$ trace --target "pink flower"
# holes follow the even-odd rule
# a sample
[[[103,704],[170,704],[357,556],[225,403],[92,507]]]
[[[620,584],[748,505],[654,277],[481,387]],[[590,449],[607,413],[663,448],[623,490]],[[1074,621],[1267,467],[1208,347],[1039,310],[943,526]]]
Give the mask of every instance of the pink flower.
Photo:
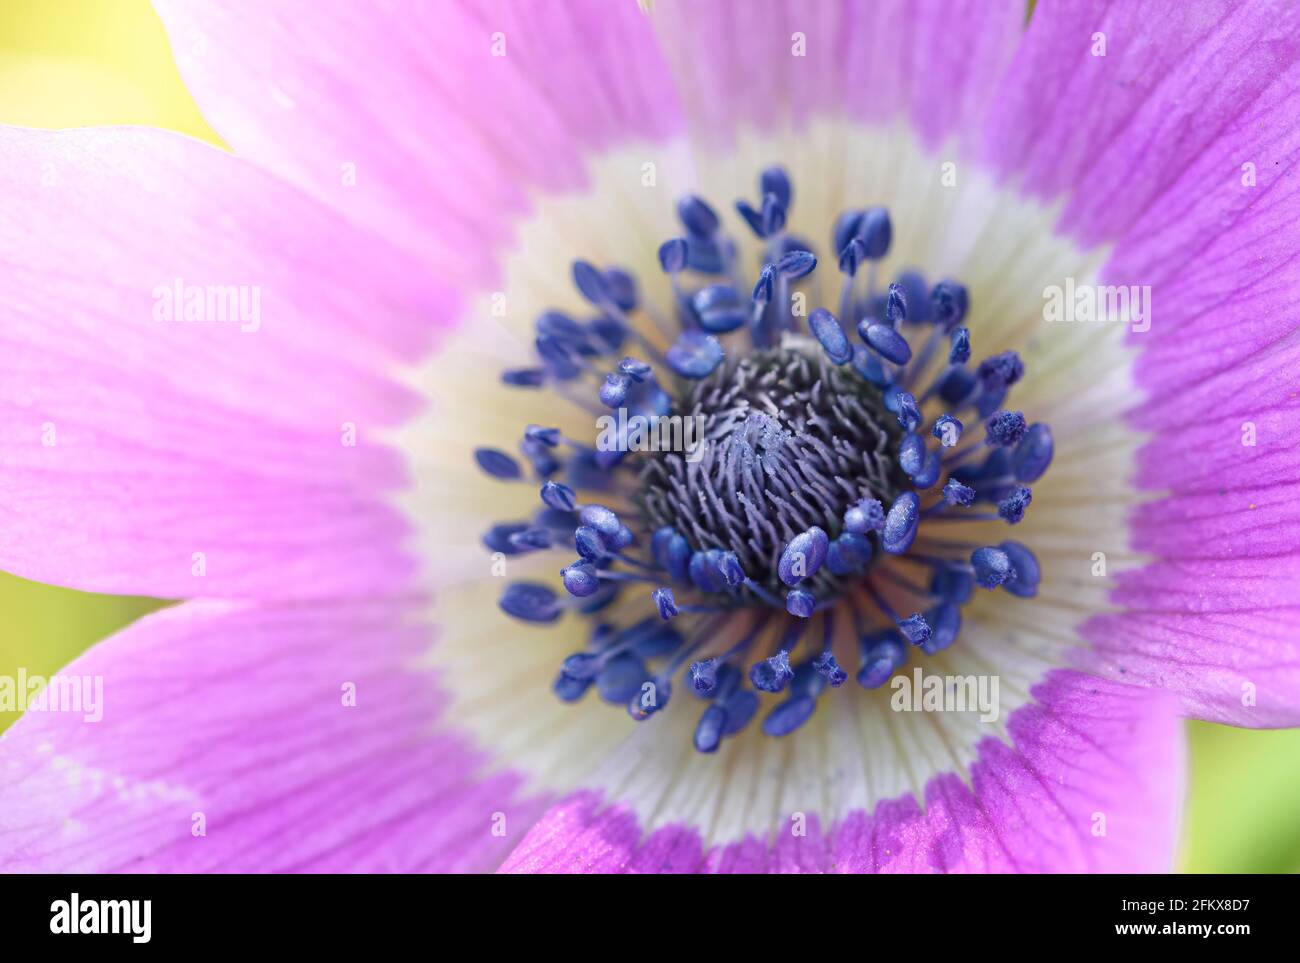
[[[1026,27],[1022,3],[655,2],[651,13],[607,1],[337,5],[157,2],[185,80],[232,153],[149,129],[3,132],[3,568],[85,590],[185,599],[96,646],[64,672],[103,680],[103,718],[30,710],[0,741],[0,867],[13,870],[1029,871],[1169,869],[1182,791],[1181,714],[1244,726],[1292,726],[1299,717],[1296,324],[1300,14],[1290,6],[1040,3]],[[610,453],[596,444],[597,415],[617,410],[714,418],[697,470],[679,456]],[[947,700],[966,679],[993,701],[954,707]]]

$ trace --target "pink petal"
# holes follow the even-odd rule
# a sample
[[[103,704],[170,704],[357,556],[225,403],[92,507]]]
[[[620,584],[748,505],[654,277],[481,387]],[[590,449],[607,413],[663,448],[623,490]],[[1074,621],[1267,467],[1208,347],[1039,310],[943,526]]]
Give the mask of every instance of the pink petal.
[[[1293,375],[1300,367],[1300,343],[1284,333],[1281,315],[1271,327],[1279,343],[1263,348],[1256,357],[1211,373],[1183,373],[1190,365],[1171,350],[1162,355],[1162,342],[1177,340],[1151,330],[1152,347],[1143,354],[1144,371],[1155,377],[1200,380],[1153,388],[1154,399],[1132,416],[1138,426],[1154,434],[1139,456],[1138,485],[1167,495],[1139,506],[1132,518],[1132,546],[1160,560],[1139,570],[1121,574],[1113,600],[1129,611],[1095,618],[1084,629],[1096,652],[1085,664],[1127,681],[1144,683],[1181,694],[1187,712],[1199,718],[1252,727],[1300,725],[1300,508],[1296,480],[1300,475],[1300,407]],[[1300,274],[1288,266],[1263,283],[1281,283],[1300,284]],[[1239,317],[1241,340],[1250,337],[1251,323]],[[1257,319],[1266,327],[1269,313]]]
[[[381,435],[414,411],[418,399],[386,373],[429,347],[437,325],[455,306],[452,297],[385,241],[348,226],[339,216],[246,162],[176,134],[128,129],[49,132],[4,129],[0,185],[9,213],[0,229],[0,293],[6,321],[0,335],[0,522],[5,530],[0,566],[26,577],[95,591],[170,596],[365,596],[407,590],[412,564],[398,548],[407,525],[389,503],[390,493],[404,484],[403,465]],[[191,286],[231,285],[260,290],[260,323],[154,320],[155,289],[172,288],[177,279]],[[356,446],[345,445],[348,424],[355,426]]]
[[[888,0],[881,2],[808,3],[797,0],[657,0],[654,15],[695,137],[710,144],[729,144],[739,130],[752,124],[763,130],[805,126],[810,120],[831,114],[879,125],[899,118],[908,121],[927,143],[935,147],[984,106],[998,77],[1014,53],[1025,15],[1022,3],[973,0]]]
[[[156,4],[170,35],[181,73],[208,121],[237,152],[293,180],[325,203],[428,257],[439,276],[483,283],[498,272],[492,251],[512,234],[514,219],[529,206],[530,192],[579,188],[584,184],[587,155],[632,140],[659,141],[680,123],[649,22],[632,3],[579,0],[544,3],[485,3],[443,0],[437,3],[331,4],[294,0],[270,8],[254,0],[200,6],[161,0]],[[342,165],[355,164],[355,186],[343,185]],[[504,36],[504,56],[492,56],[495,34]]]
[[[102,678],[102,721],[88,723],[83,712],[30,711],[0,738],[0,867],[5,871],[447,871],[491,869],[538,814],[537,802],[520,798],[518,778],[506,772],[482,776],[483,757],[454,735],[435,728],[442,698],[429,674],[411,668],[427,639],[427,627],[410,625],[409,612],[382,603],[263,604],[193,602],[152,615],[91,650],[60,674]],[[355,685],[355,706],[344,706],[343,687]],[[195,835],[196,813],[201,813],[207,834]]]
[[[1077,0],[1040,5],[1031,17],[1025,39],[998,89],[994,106],[982,123],[988,160],[1031,193],[1049,200],[1069,194],[1062,226],[1090,243],[1125,237],[1142,238],[1158,261],[1180,263],[1194,252],[1186,235],[1155,239],[1153,230],[1181,219],[1187,227],[1215,225],[1226,197],[1243,207],[1250,199],[1234,188],[1238,164],[1255,156],[1262,171],[1300,139],[1292,124],[1258,124],[1297,95],[1295,68],[1300,46],[1300,10],[1289,4],[1236,4],[1228,0],[1191,4],[1174,1],[1144,4]],[[1096,33],[1105,34],[1105,56],[1093,55]]]
[[[1182,730],[1168,698],[1138,688],[1106,682],[1072,671],[1057,671],[1033,690],[1037,702],[1019,709],[1008,722],[1012,746],[990,737],[983,742],[967,783],[954,773],[934,778],[926,787],[924,808],[912,796],[880,803],[872,813],[852,812],[825,833],[810,813],[805,836],[793,836],[785,826],[773,841],[754,837],[704,850],[697,832],[689,826],[664,826],[646,837],[629,807],[583,792],[553,806],[502,865],[505,872],[777,872],[987,872],[1170,871],[1175,846],[1183,775]]]
[[[1204,718],[1254,727],[1300,724],[1300,634],[1295,630],[1300,589],[1300,519],[1295,483],[1300,471],[1300,400],[1293,375],[1300,366],[1293,293],[1300,284],[1300,184],[1294,175],[1300,160],[1300,12],[1294,5],[1180,4],[1077,4],[1040,6],[988,122],[988,156],[1028,191],[1046,198],[1068,195],[1060,228],[1089,242],[1112,241],[1115,250],[1103,273],[1106,283],[1150,286],[1150,329],[1129,334],[1140,354],[1135,375],[1143,394],[1129,420],[1152,438],[1139,455],[1137,485],[1160,495],[1133,513],[1131,547],[1158,560],[1144,570],[1123,574],[1114,599],[1129,611],[1090,622],[1086,633],[1098,651],[1089,666],[1181,694],[1187,711]],[[1093,33],[1106,34],[1106,56],[1092,56]]]

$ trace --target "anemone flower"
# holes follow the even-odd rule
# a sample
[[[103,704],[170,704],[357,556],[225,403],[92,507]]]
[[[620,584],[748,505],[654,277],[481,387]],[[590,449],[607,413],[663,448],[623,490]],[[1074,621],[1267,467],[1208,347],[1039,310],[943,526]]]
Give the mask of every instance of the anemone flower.
[[[229,151],[156,129],[3,130],[3,567],[26,577],[92,591],[180,600],[84,653],[62,675],[103,680],[103,717],[30,710],[0,741],[0,861],[6,870],[868,871],[1159,870],[1171,867],[1183,778],[1182,715],[1243,726],[1292,726],[1300,713],[1296,464],[1300,199],[1293,172],[1300,147],[1300,14],[1293,4],[1145,3],[1024,3],[540,2],[396,4],[157,2],[184,80]]]

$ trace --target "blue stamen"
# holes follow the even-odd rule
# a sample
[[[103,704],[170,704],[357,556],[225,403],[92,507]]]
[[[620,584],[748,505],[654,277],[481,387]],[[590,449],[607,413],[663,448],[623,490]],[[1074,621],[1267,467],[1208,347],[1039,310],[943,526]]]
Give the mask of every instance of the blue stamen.
[[[583,697],[593,683],[594,679],[578,679],[567,675],[561,672],[554,681],[552,688],[556,696],[566,703],[576,702]]]
[[[585,560],[579,560],[560,570],[565,589],[572,595],[579,598],[586,598],[596,593],[600,587],[600,581],[598,573],[593,564]]]
[[[474,456],[477,463],[482,470],[493,477],[504,480],[517,480],[523,477],[522,469],[516,459],[504,452],[494,448],[481,447],[474,450]]]
[[[548,334],[538,336],[535,340],[535,347],[548,372],[557,379],[564,381],[573,380],[583,373],[583,369],[575,358],[575,351],[572,346],[557,336]]]
[[[891,362],[902,365],[911,360],[912,352],[907,340],[889,324],[872,322],[865,318],[858,326],[859,335],[869,347],[882,357]]]
[[[1026,421],[1022,413],[1018,411],[999,411],[986,420],[986,431],[989,443],[1005,447],[1017,445],[1024,436],[1027,429]]]
[[[963,327],[957,327],[952,332],[950,338],[950,347],[949,360],[950,364],[965,364],[971,355],[970,329]]]
[[[941,459],[937,451],[926,449],[924,459],[920,471],[911,476],[914,486],[919,490],[927,490],[936,484],[942,469]]]
[[[619,372],[637,383],[641,383],[652,377],[653,370],[649,364],[630,356],[622,359],[619,364]]]
[[[925,394],[926,400],[937,394],[946,404],[955,406],[965,401],[976,386],[976,377],[965,368],[960,366],[954,366],[949,368],[938,377],[933,385]]]
[[[710,275],[721,275],[726,270],[726,260],[722,246],[713,240],[692,235],[687,238],[688,251],[687,266],[691,270]]]
[[[898,463],[904,472],[910,476],[915,476],[921,472],[923,468],[927,451],[924,440],[918,435],[908,433],[900,444],[898,452]]]
[[[523,531],[529,527],[527,523],[505,523],[492,526],[481,538],[483,544],[490,552],[511,555],[522,554],[524,550],[517,547],[510,541],[511,536]]]
[[[701,591],[712,593],[719,593],[725,590],[727,583],[718,566],[721,554],[718,549],[693,553],[688,564],[688,574],[691,581]]]
[[[775,737],[788,735],[804,724],[814,711],[816,701],[810,696],[797,696],[778,704],[763,721],[762,729],[765,734]]]
[[[509,369],[502,372],[501,377],[502,383],[513,387],[537,388],[544,385],[546,373],[544,369],[538,368],[522,368],[520,369]]]
[[[1014,595],[1027,598],[1036,596],[1041,573],[1038,561],[1032,551],[1022,544],[1014,541],[1003,541],[999,547],[1008,557],[1016,574],[1015,578],[1004,583],[1002,587]]]
[[[822,308],[817,308],[809,315],[809,324],[811,332],[817,339],[831,361],[837,365],[843,365],[853,358],[853,349],[837,319],[828,311]]]
[[[856,503],[846,511],[843,520],[845,529],[851,533],[860,534],[876,531],[880,531],[884,528],[886,517],[882,503],[877,499],[865,499]]]
[[[772,300],[776,278],[776,266],[769,263],[764,265],[760,272],[752,293],[752,300],[755,306],[762,307],[767,305]]]
[[[894,395],[895,409],[898,421],[905,431],[913,431],[922,424],[923,418],[913,396],[906,392],[898,392]]]
[[[622,705],[641,692],[643,683],[648,679],[648,673],[644,662],[630,653],[621,655],[607,661],[596,676],[595,683],[598,693],[602,700],[613,705]]]
[[[977,549],[970,555],[976,583],[987,589],[993,589],[1017,577],[1016,571],[1007,552],[1002,549],[989,546]]]
[[[860,238],[854,237],[839,254],[839,268],[841,272],[847,275],[850,280],[854,277],[862,262],[866,260],[866,247]],[[847,299],[841,303],[841,314],[847,313]]]
[[[896,282],[901,288],[905,299],[908,320],[913,323],[924,324],[933,321],[932,308],[929,295],[931,290],[922,274],[913,270],[906,270],[899,273]]]
[[[891,383],[889,376],[886,372],[880,358],[864,346],[855,346],[851,362],[853,369],[867,381],[879,388],[885,388]]]
[[[795,586],[800,582],[815,575],[825,561],[829,543],[828,537],[822,529],[816,526],[797,535],[786,544],[779,561],[777,571],[780,578],[787,586]]]
[[[668,621],[677,616],[679,612],[672,589],[667,587],[662,587],[652,591],[652,599],[655,603],[661,619]]]
[[[838,216],[832,230],[832,242],[835,252],[843,252],[858,235],[865,212],[861,210],[850,210],[842,213]],[[863,246],[864,255],[865,257],[865,246]]]
[[[576,653],[567,657],[562,664],[561,670],[564,674],[576,679],[592,679],[598,674],[604,662],[600,656],[585,652],[583,653]]]
[[[726,731],[728,720],[728,713],[724,707],[715,703],[707,707],[700,719],[693,737],[693,745],[700,753],[711,753],[716,751]]]
[[[778,166],[773,166],[763,170],[760,175],[759,183],[760,193],[765,196],[769,194],[774,195],[781,206],[786,209],[790,209],[793,193],[793,189],[787,173],[784,169]]]
[[[537,338],[547,338],[566,346],[577,348],[586,345],[586,332],[581,324],[562,312],[556,311],[546,311],[535,321],[535,330]],[[584,277],[587,271],[596,272],[589,264],[584,267]]]
[[[950,331],[964,320],[968,307],[969,301],[966,287],[951,281],[941,281],[932,289],[931,300],[935,322],[942,330]]]
[[[892,224],[887,210],[882,207],[872,207],[863,212],[856,231],[857,237],[863,242],[866,258],[870,260],[879,260],[887,254],[892,240]]]
[[[890,325],[895,326],[907,320],[907,302],[903,287],[897,283],[891,283],[888,289],[885,313],[885,322]]]
[[[511,545],[522,552],[548,549],[553,545],[550,530],[534,526],[526,528],[521,531],[511,534],[508,539]]]
[[[737,555],[733,550],[719,553],[716,559],[716,566],[727,585],[734,588],[744,584],[747,580],[745,573]]]
[[[617,409],[625,405],[632,380],[628,376],[618,373],[609,373],[605,380],[599,391],[600,402],[611,409]]]
[[[863,571],[873,555],[872,544],[865,536],[847,530],[829,544],[825,565],[833,575],[844,576]]]
[[[624,344],[631,334],[625,324],[615,316],[603,315],[588,322],[587,326],[588,342],[598,354],[613,354],[621,350]],[[656,324],[662,327],[662,321],[657,319]]]
[[[757,712],[760,702],[755,693],[746,689],[737,689],[727,700],[724,706],[727,713],[727,724],[724,730],[724,735],[733,735],[743,730]]]
[[[840,666],[832,653],[825,651],[814,660],[813,665],[818,672],[824,677],[832,688],[837,688],[847,681],[847,674]]]
[[[977,376],[986,388],[995,387],[1010,387],[1019,381],[1024,373],[1024,366],[1018,354],[1012,350],[984,359],[977,368]]]
[[[552,481],[548,481],[541,486],[540,494],[541,500],[549,507],[559,511],[572,512],[576,506],[576,494],[573,489],[566,485]]]
[[[638,306],[638,295],[635,279],[627,272],[620,268],[614,267],[607,269],[604,273],[606,288],[614,305],[623,312],[632,311]]]
[[[671,275],[677,274],[685,268],[688,255],[688,248],[687,241],[683,238],[673,238],[663,243],[659,248],[658,256],[661,267],[664,272]]]
[[[746,200],[736,200],[735,206],[737,211],[756,236],[764,239],[766,236],[762,211],[755,208]]]
[[[761,691],[775,693],[782,691],[793,677],[793,671],[790,666],[787,651],[783,649],[774,655],[755,664],[749,669],[749,678],[752,685]]]
[[[998,503],[997,510],[998,516],[1011,524],[1018,524],[1022,519],[1032,499],[1031,489],[1024,487],[1019,487]]]
[[[1034,482],[1044,474],[1050,464],[1053,454],[1053,439],[1049,426],[1042,423],[1035,423],[1028,428],[1019,442],[1011,459],[1011,463],[1016,479],[1022,482]]]
[[[583,561],[598,562],[610,555],[613,548],[611,543],[616,536],[616,532],[604,535],[592,526],[583,524],[576,526],[573,531],[573,539],[576,551]]]
[[[783,255],[776,263],[776,271],[782,277],[792,280],[802,278],[812,273],[816,266],[817,259],[811,252],[804,250],[794,250]]]
[[[718,658],[710,658],[705,660],[695,662],[690,665],[689,671],[693,688],[698,694],[707,695],[712,693],[717,682],[719,663]]]
[[[965,485],[954,478],[950,478],[943,488],[943,499],[946,504],[952,506],[968,506],[974,503],[976,490]]]
[[[530,441],[536,442],[551,448],[557,447],[561,440],[561,431],[557,428],[546,428],[536,425],[529,425],[525,431],[525,438]]]
[[[930,640],[932,633],[930,625],[919,612],[897,622],[899,630],[911,644],[919,646]]]
[[[688,570],[691,554],[691,550],[686,539],[672,528],[666,526],[657,530],[652,538],[652,554],[659,565],[669,573],[670,577],[676,581],[684,581],[688,576]]]
[[[860,641],[861,662],[856,681],[864,688],[871,689],[881,688],[906,662],[908,657],[908,649],[900,634],[894,630],[885,630],[863,636]]]
[[[914,492],[903,492],[892,505],[886,517],[881,536],[881,546],[886,553],[897,555],[905,553],[911,546],[916,536],[920,516],[919,499]]]
[[[684,378],[695,380],[703,379],[714,372],[724,360],[724,350],[716,337],[693,331],[686,331],[666,353],[666,362],[673,372]]]
[[[763,196],[761,211],[761,237],[770,239],[777,236],[785,229],[787,213],[779,198],[774,194],[768,193]]]
[[[572,274],[575,285],[586,300],[597,306],[603,306],[613,302],[608,283],[604,275],[589,262],[577,259],[572,266]]]
[[[526,438],[520,442],[520,450],[530,462],[537,477],[546,478],[558,471],[562,463],[557,459],[551,449],[539,442]]]
[[[584,524],[593,528],[603,536],[608,537],[617,536],[622,525],[617,515],[609,509],[603,506],[594,504],[585,506],[579,511],[579,517]]]
[[[949,647],[955,640],[960,631],[961,623],[960,605],[946,600],[929,611],[929,621],[933,628],[931,637],[919,646],[929,656]]]
[[[739,295],[735,288],[728,285],[716,284],[705,287],[697,292],[692,300],[692,304],[700,324],[705,331],[715,334],[727,333],[745,325],[749,319],[749,313],[742,309]]]
[[[553,622],[559,618],[563,609],[555,593],[549,587],[537,583],[517,582],[508,586],[499,603],[500,609],[515,618],[531,622],[546,623]]]
[[[943,447],[954,447],[962,436],[963,428],[962,422],[948,414],[944,414],[937,419],[932,429],[933,436],[938,439]]]
[[[717,215],[707,202],[695,195],[688,195],[678,200],[677,211],[679,218],[688,231],[697,238],[711,238],[721,225]]]
[[[786,611],[791,615],[801,619],[809,619],[817,609],[817,600],[815,596],[803,589],[791,589],[786,595]]]

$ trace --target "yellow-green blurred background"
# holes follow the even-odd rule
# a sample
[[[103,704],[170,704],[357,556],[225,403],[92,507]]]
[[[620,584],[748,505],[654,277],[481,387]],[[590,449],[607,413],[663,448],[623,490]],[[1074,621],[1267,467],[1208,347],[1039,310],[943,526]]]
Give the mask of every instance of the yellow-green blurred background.
[[[163,28],[146,0],[0,0],[0,123],[45,127],[134,124],[169,127],[219,144],[186,91],[173,62]],[[1192,722],[1188,727],[1191,750],[1191,777],[1181,866],[1189,871],[1300,872],[1300,731],[1244,731]],[[0,573],[0,674],[13,674],[21,664],[30,673],[51,673],[94,642],[160,604],[144,599],[95,596],[31,583]],[[15,714],[0,713],[0,731],[12,723]]]

